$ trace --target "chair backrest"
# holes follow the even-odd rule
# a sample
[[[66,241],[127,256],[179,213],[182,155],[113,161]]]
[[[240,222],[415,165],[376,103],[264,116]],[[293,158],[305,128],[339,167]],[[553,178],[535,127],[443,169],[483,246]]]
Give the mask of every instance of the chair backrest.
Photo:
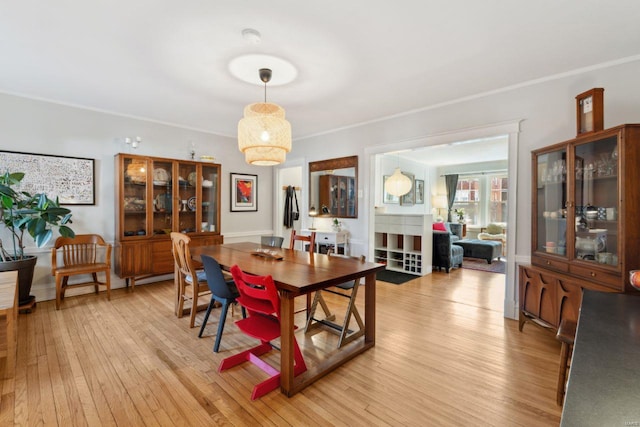
[[[97,262],[98,255],[98,247],[102,247],[106,248],[105,255],[105,263],[110,266],[111,252],[111,245],[106,243],[100,235],[94,234],[83,234],[72,237],[58,237],[54,244],[52,264],[55,266],[57,262],[57,251],[62,249],[62,259],[64,266],[68,266],[94,264]]]
[[[271,236],[261,236],[261,244],[267,246],[281,248],[284,240],[284,238],[279,236],[269,235]]]
[[[191,240],[190,237],[185,234],[177,232],[171,232],[170,235],[172,243],[172,252],[174,257],[175,265],[181,274],[188,275],[192,277],[196,277],[194,268],[191,259],[189,244]]]
[[[207,255],[202,255],[201,257],[205,272],[206,273],[207,283],[212,293],[217,297],[230,299],[236,296],[231,292],[222,272],[222,270],[218,262],[213,258]]]
[[[245,273],[241,270],[239,266],[235,265],[231,267],[231,273],[240,295],[236,300],[241,305],[246,308],[250,316],[258,314],[265,315],[275,315],[280,321],[280,298],[276,287],[271,276],[256,276]]]
[[[486,228],[486,232],[489,234],[502,234],[503,232],[503,227],[499,225],[494,223],[489,223]]]
[[[303,246],[302,249],[304,250],[304,242],[309,242],[309,252],[313,252],[315,247],[315,243],[316,233],[312,231],[309,236],[296,234],[296,230],[292,230],[291,233],[290,245],[290,249],[295,249],[295,241],[299,241],[303,242]]]

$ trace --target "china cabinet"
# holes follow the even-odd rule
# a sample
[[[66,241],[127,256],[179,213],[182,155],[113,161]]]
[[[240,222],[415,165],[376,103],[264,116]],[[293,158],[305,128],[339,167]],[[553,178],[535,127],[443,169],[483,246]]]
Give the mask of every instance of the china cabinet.
[[[220,233],[220,164],[171,159],[117,153],[115,157],[116,197],[116,233],[115,272],[134,287],[136,279],[174,272],[174,265],[171,249],[170,232],[177,231],[188,234],[195,246],[222,243],[224,238]]]
[[[533,320],[556,329],[565,317],[576,322],[583,288],[612,292],[633,292],[628,280],[629,270],[640,268],[640,125],[622,125],[609,129],[595,132],[532,152],[532,266],[522,265],[519,272],[520,296],[520,330],[526,320]]]

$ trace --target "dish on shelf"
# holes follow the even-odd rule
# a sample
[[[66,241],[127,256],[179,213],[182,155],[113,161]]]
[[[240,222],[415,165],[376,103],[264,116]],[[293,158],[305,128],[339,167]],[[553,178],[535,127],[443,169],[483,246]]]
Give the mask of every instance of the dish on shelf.
[[[191,172],[188,176],[187,181],[188,179],[188,183],[192,186],[195,186],[196,184],[196,174],[195,172]]]
[[[171,177],[169,173],[165,169],[159,168],[155,168],[153,174],[153,180],[156,181],[164,181],[165,183],[169,181]]]
[[[210,206],[210,202],[206,201],[204,202],[202,202],[202,206],[204,207],[208,207]]]
[[[211,187],[213,186],[213,182],[205,179],[205,180],[202,181],[202,187],[207,188]]]
[[[154,180],[153,183],[154,185],[161,186],[165,186],[169,183],[166,181],[158,180]]]
[[[209,162],[213,163],[215,161],[215,157],[213,156],[204,155],[199,157],[202,162]]]
[[[187,204],[188,208],[192,211],[195,211],[196,209],[196,198],[195,196],[189,198]]]

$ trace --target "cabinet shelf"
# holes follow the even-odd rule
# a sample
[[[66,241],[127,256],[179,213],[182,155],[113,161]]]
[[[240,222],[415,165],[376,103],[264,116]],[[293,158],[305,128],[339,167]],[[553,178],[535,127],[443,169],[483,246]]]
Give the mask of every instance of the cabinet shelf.
[[[379,214],[375,216],[374,256],[378,262],[385,262],[388,270],[408,273],[422,276],[431,273],[432,269],[431,264],[432,242],[431,226],[432,220],[430,215],[393,215]]]

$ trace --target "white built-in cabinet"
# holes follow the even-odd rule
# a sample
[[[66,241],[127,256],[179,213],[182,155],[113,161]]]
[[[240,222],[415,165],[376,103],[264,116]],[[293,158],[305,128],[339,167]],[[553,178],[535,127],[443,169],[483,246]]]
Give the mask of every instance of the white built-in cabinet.
[[[375,218],[374,261],[386,264],[387,270],[402,272],[423,276],[432,272],[432,215],[410,215],[388,214],[376,214]]]

